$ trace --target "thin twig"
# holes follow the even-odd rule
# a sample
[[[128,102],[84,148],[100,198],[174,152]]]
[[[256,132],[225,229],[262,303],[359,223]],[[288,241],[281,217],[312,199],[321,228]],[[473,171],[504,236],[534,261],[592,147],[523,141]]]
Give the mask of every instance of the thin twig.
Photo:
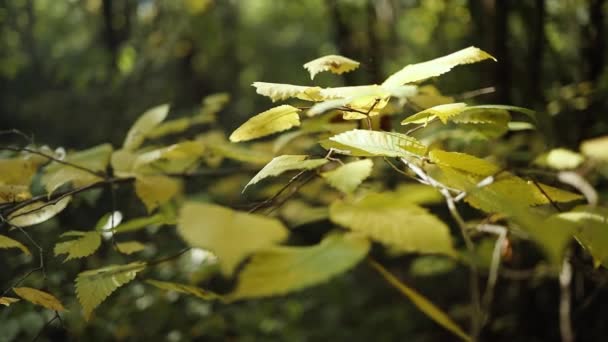
[[[0,147],[0,150],[6,150],[16,152],[26,152],[38,155],[48,159],[48,160],[56,162],[64,165],[69,166],[99,177],[104,178],[106,177],[105,173],[95,171],[79,165],[59,159],[53,156],[48,155],[45,153],[32,149],[25,147],[19,148],[13,147],[9,147],[3,146],[5,147]]]
[[[559,276],[560,286],[560,293],[559,316],[561,338],[563,342],[570,342],[574,341],[574,335],[571,323],[571,300],[570,287],[573,273],[572,270],[572,266],[570,262],[570,256],[567,252],[563,260],[562,269]]]
[[[259,203],[249,210],[249,213],[252,213],[269,204],[270,204],[296,181],[299,180],[297,179],[309,170],[302,170],[288,181],[288,182],[272,196],[269,198]]]
[[[482,310],[484,314],[484,323],[488,321],[490,315],[494,292],[498,277],[501,260],[502,251],[506,241],[507,235],[507,228],[503,226],[488,224],[478,225],[478,231],[488,232],[497,235],[497,237],[492,255],[492,259],[485,290],[482,299]]]
[[[32,340],[32,342],[33,342],[37,341],[40,336],[41,338],[42,333],[56,320],[59,318],[60,322],[61,320],[57,311],[55,311],[55,315],[48,321],[43,326],[38,333]]]

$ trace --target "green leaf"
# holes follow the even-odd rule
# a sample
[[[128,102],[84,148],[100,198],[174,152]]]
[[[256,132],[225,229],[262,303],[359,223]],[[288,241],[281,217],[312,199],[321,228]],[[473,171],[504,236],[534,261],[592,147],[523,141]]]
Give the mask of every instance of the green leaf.
[[[169,106],[165,104],[150,109],[141,115],[128,132],[123,145],[123,149],[130,151],[134,151],[140,147],[149,133],[165,119],[169,111]]]
[[[86,257],[92,254],[98,249],[101,244],[101,237],[99,233],[95,231],[88,232],[70,231],[61,235],[61,237],[75,237],[74,239],[67,241],[57,243],[54,248],[55,257],[62,254],[69,254],[64,261],[65,262],[73,259]]]
[[[113,231],[115,233],[123,233],[136,231],[147,227],[153,225],[168,223],[171,222],[161,213],[157,213],[150,216],[141,217],[133,219],[118,225]]]
[[[135,188],[136,194],[145,205],[148,212],[151,212],[159,206],[169,201],[181,192],[182,186],[180,181],[166,176],[158,175],[136,175]]]
[[[53,204],[42,201],[37,201],[20,209],[9,215],[8,219],[11,224],[16,226],[23,227],[35,225],[47,221],[65,209],[71,200],[71,195],[64,198]]]
[[[198,287],[184,284],[154,280],[146,280],[146,284],[147,283],[156,287],[162,290],[168,291],[172,291],[185,294],[191,295],[204,300],[212,300],[221,298],[221,296],[217,294],[210,291],[205,290]]]
[[[422,156],[426,153],[427,147],[412,137],[402,134],[389,132],[385,132],[355,129],[350,131],[344,132],[329,138],[329,141],[324,141],[320,144],[326,149],[334,148],[339,153],[355,156],[367,156],[408,157],[414,155]]]
[[[145,245],[137,241],[130,241],[126,242],[122,242],[116,243],[116,247],[119,252],[128,255],[139,252],[145,249]]]
[[[130,264],[120,265],[111,265],[98,269],[86,271],[79,274],[76,279],[76,294],[84,310],[85,319],[89,319],[94,309],[100,304],[112,293],[117,289],[133,280],[138,272],[142,271],[145,268],[146,264],[142,262],[135,262]]]
[[[0,249],[18,248],[19,249],[24,253],[27,255],[31,255],[31,254],[28,248],[18,241],[3,235],[0,235]]]
[[[234,300],[281,295],[321,283],[352,268],[366,256],[370,247],[369,241],[361,236],[353,234],[331,234],[317,245],[309,247],[287,247],[279,246],[270,248],[257,252],[246,266],[240,275],[237,287],[227,298]]]
[[[259,215],[235,211],[219,205],[192,202],[188,202],[181,209],[178,221],[178,231],[185,241],[192,246],[212,251],[219,258],[221,271],[226,275],[230,275],[239,263],[246,257],[252,253],[280,242],[287,237],[288,231],[279,220]]]
[[[580,147],[581,152],[586,156],[593,159],[603,162],[608,162],[608,135],[584,141],[583,142]]]
[[[341,74],[355,70],[359,67],[360,63],[351,59],[342,56],[336,55],[328,55],[316,59],[304,64],[304,68],[308,70],[313,81],[315,75],[321,72],[328,71],[335,74]]]
[[[342,165],[335,169],[327,172],[321,173],[321,176],[333,187],[347,194],[352,193],[364,180],[370,176],[373,166],[373,162],[369,159],[363,159]]]
[[[464,153],[441,151],[443,150],[434,150],[429,153],[429,157],[432,162],[443,166],[447,166],[456,169],[470,173],[483,176],[489,176],[495,174],[500,171],[500,167],[486,160]]]
[[[292,127],[301,125],[298,113],[300,109],[287,105],[282,105],[268,110],[257,115],[251,118],[234,131],[231,135],[229,139],[233,142],[247,141],[290,129]]]
[[[10,306],[12,304],[19,301],[19,299],[18,298],[8,297],[0,297],[0,305]]]
[[[398,279],[379,264],[373,261],[371,265],[394,287],[413,302],[413,304],[430,318],[440,325],[453,333],[465,341],[473,341],[457,324],[450,319],[448,315],[439,308],[424,296]]]
[[[411,124],[426,124],[430,122],[436,118],[440,119],[442,123],[446,124],[451,117],[458,115],[466,109],[467,105],[464,103],[451,103],[449,104],[438,105],[427,109],[413,115],[407,118],[401,122],[402,125]]]
[[[255,184],[268,177],[274,177],[288,171],[299,170],[311,170],[319,167],[327,163],[328,159],[305,159],[309,156],[303,155],[283,155],[274,158],[250,180],[243,190],[244,192],[248,186]]]
[[[13,288],[13,291],[20,297],[32,303],[54,311],[65,311],[65,309],[60,301],[54,296],[46,292],[41,291],[33,288],[25,287],[20,287],[16,288]]]
[[[467,48],[442,57],[421,63],[408,65],[399,71],[393,74],[383,82],[382,86],[398,86],[423,80],[443,74],[449,71],[454,67],[458,65],[475,63],[487,59],[492,59],[496,61],[496,59],[487,53],[473,46]]]
[[[303,201],[297,200],[290,200],[280,208],[281,218],[287,222],[291,228],[296,228],[295,227],[327,219],[329,214],[328,208],[324,206],[317,207],[313,207]]]
[[[366,235],[372,239],[382,243],[401,252],[439,253],[449,255],[455,255],[448,227],[439,219],[425,209],[414,204],[403,200],[395,193],[372,193],[358,199],[352,199],[345,201],[336,201],[330,205],[330,219],[335,223]]]
[[[228,143],[221,143],[207,147],[216,155],[230,159],[238,161],[252,164],[257,165],[265,165],[273,158],[273,154],[263,151],[254,149],[249,146],[245,147],[232,144]]]
[[[601,264],[605,267],[608,267],[608,209],[588,206],[580,206],[569,212],[561,213],[556,215],[561,219],[572,223],[575,230],[575,237],[584,248],[591,254],[597,265]]]
[[[51,194],[57,189],[63,185],[71,182],[74,187],[81,187],[98,182],[103,180],[103,177],[94,175],[90,173],[71,166],[55,162],[51,162],[44,170],[41,181],[47,192]],[[70,154],[65,159],[65,161],[93,171],[103,174],[110,161],[110,157],[114,148],[109,144],[102,144],[89,149]]]

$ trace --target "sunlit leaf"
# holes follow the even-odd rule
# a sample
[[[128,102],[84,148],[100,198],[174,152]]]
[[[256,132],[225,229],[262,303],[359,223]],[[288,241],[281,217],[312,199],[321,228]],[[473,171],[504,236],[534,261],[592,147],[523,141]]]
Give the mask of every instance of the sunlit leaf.
[[[18,287],[12,289],[19,297],[32,303],[54,311],[64,311],[65,309],[60,301],[54,296],[46,292],[41,291],[33,288],[25,287]]]
[[[382,85],[389,86],[398,86],[423,80],[443,74],[449,71],[454,67],[458,65],[475,63],[487,59],[497,60],[487,53],[473,46],[461,50],[445,56],[421,63],[408,65],[385,80]]]
[[[146,284],[147,283],[156,287],[162,290],[178,292],[179,293],[191,295],[204,300],[210,300],[217,299],[221,297],[217,294],[210,291],[205,290],[198,287],[184,284],[154,280],[146,280]]]
[[[583,142],[580,147],[581,152],[586,156],[592,159],[604,162],[608,162],[608,135],[584,141]]]
[[[300,109],[287,105],[282,105],[268,110],[257,115],[251,118],[234,131],[230,137],[230,141],[237,142],[250,140],[283,131],[300,125],[300,121],[298,113]]]
[[[91,173],[68,165],[53,162],[44,169],[41,181],[48,193],[52,193],[58,188],[64,184],[71,182],[74,187],[82,187],[103,180],[103,176],[97,176]],[[102,144],[89,149],[70,154],[65,159],[65,161],[95,172],[99,172],[103,174],[109,162],[113,150],[111,144]]]
[[[287,171],[300,170],[309,170],[317,168],[327,163],[328,159],[305,159],[309,156],[303,155],[283,155],[274,158],[261,170],[253,177],[245,187],[243,191],[249,186],[257,183],[265,178],[277,176]]]
[[[180,193],[182,187],[180,181],[166,176],[158,175],[137,175],[135,183],[135,190],[137,195],[145,205],[148,211],[151,212],[159,206],[167,202]]]
[[[0,235],[0,249],[18,248],[19,249],[24,253],[28,255],[32,255],[31,254],[28,248],[18,241],[3,235]]]
[[[321,283],[352,268],[366,256],[370,247],[369,241],[361,236],[353,234],[332,234],[322,240],[320,244],[309,247],[288,247],[278,246],[265,249],[254,254],[250,263],[246,265],[239,277],[237,288],[227,298],[234,300],[281,295]]]
[[[11,224],[16,226],[23,227],[34,225],[47,221],[65,209],[71,200],[71,196],[68,196],[55,203],[47,203],[43,201],[37,201],[20,209],[9,215],[8,219]]]
[[[557,170],[564,170],[575,169],[583,163],[585,158],[580,154],[570,150],[563,148],[558,148],[550,150],[550,151],[539,156],[534,160],[534,164],[541,166],[546,167]]]
[[[55,257],[62,254],[68,254],[64,262],[73,259],[86,257],[94,253],[98,249],[101,244],[101,237],[99,233],[95,231],[88,232],[74,231],[70,231],[61,235],[61,237],[73,237],[73,239],[66,241],[57,243],[54,248]]]
[[[334,202],[330,207],[330,219],[335,223],[366,235],[372,239],[403,252],[438,253],[450,255],[454,254],[452,243],[447,225],[425,209],[409,202],[401,200],[397,193],[371,193],[361,198]]]
[[[116,247],[118,251],[124,254],[128,255],[139,252],[145,249],[145,245],[137,241],[129,241],[127,242],[120,242],[116,243]]]
[[[315,75],[321,72],[328,71],[335,74],[340,74],[354,70],[359,67],[360,63],[351,59],[342,56],[336,55],[328,55],[316,59],[304,64],[304,68],[308,70],[312,79],[310,80],[314,79]]]
[[[413,115],[407,118],[401,122],[402,125],[411,124],[425,124],[435,119],[435,118],[439,118],[444,125],[449,119],[449,118],[457,115],[461,113],[466,109],[467,105],[464,103],[450,103],[448,104],[438,105],[427,109]]]
[[[282,241],[287,237],[288,231],[278,220],[259,215],[240,212],[224,207],[212,204],[188,202],[181,209],[178,221],[178,231],[185,241],[192,246],[212,251],[219,259],[222,272],[226,275],[230,275],[238,264],[246,257],[252,253],[263,248],[271,246]]]
[[[165,147],[138,154],[133,163],[133,169],[137,170],[144,166],[159,160],[187,160],[191,163],[198,158],[202,156],[205,151],[205,147],[201,142],[195,141],[186,141]]]
[[[464,153],[441,151],[443,150],[434,150],[429,153],[429,157],[432,162],[438,164],[478,175],[487,176],[493,175],[500,171],[500,167],[490,162],[480,158]]]
[[[327,149],[334,148],[337,152],[354,156],[373,156],[402,157],[411,156],[412,154],[421,156],[426,153],[427,147],[412,137],[398,133],[374,131],[356,129],[350,131],[344,132],[329,138],[329,141],[324,141],[320,144]]]
[[[333,187],[347,194],[351,193],[371,174],[373,163],[370,159],[363,159],[342,165],[335,169],[327,172],[321,173],[321,176]]]
[[[317,101],[322,100],[322,96],[320,94],[321,88],[317,87],[300,86],[296,85],[276,83],[259,82],[255,82],[251,85],[256,88],[257,93],[264,96],[270,97],[273,102],[290,98],[296,98],[307,101]]]
[[[123,149],[133,151],[140,147],[150,132],[165,119],[169,111],[169,106],[165,104],[150,109],[141,115],[128,132],[123,145]]]
[[[120,265],[111,265],[98,269],[86,271],[79,274],[76,279],[76,294],[84,310],[85,319],[89,319],[94,309],[100,304],[113,292],[118,288],[128,283],[134,279],[137,273],[141,271],[145,268],[146,264],[142,262],[135,262],[130,264]]]
[[[20,299],[11,297],[0,297],[0,305],[10,306],[12,304],[16,302],[20,301]]]

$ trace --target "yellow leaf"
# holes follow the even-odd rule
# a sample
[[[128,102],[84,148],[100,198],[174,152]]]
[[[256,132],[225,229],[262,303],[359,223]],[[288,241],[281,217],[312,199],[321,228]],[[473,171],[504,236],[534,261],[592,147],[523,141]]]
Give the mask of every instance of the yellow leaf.
[[[231,135],[229,139],[233,142],[247,141],[289,129],[300,125],[300,121],[298,113],[300,109],[287,105],[282,105],[268,110],[257,115],[251,118],[234,131]]]
[[[24,253],[28,255],[32,255],[31,254],[28,248],[18,241],[15,240],[3,235],[0,235],[0,249],[18,248],[19,249]]]
[[[550,150],[550,151],[539,156],[535,159],[533,163],[537,165],[554,169],[559,170],[565,170],[574,169],[580,166],[584,162],[585,158],[580,154],[570,150],[563,148],[558,148]]]
[[[212,204],[189,202],[184,205],[180,212],[178,222],[178,230],[181,236],[192,246],[210,250],[219,257],[221,271],[226,275],[230,275],[238,264],[246,257],[252,253],[263,248],[271,246],[282,241],[287,237],[288,231],[278,220],[259,215],[240,212],[224,207]]]
[[[303,155],[283,155],[274,158],[250,180],[243,190],[244,192],[248,186],[255,184],[265,178],[277,176],[287,171],[300,170],[309,170],[317,168],[327,163],[328,159],[305,159],[309,156]]]
[[[317,207],[313,207],[303,201],[297,200],[291,200],[281,207],[280,213],[282,219],[288,223],[291,228],[322,220],[328,218],[328,208],[324,206]]]
[[[382,85],[385,86],[398,86],[409,83],[420,81],[443,74],[450,71],[454,67],[458,65],[475,63],[487,59],[497,60],[487,53],[473,46],[461,50],[445,56],[421,63],[408,65],[385,80]]]
[[[306,247],[291,247],[277,246],[258,251],[253,257],[250,263],[246,265],[239,277],[237,288],[227,297],[232,300],[263,297],[280,295],[322,283],[335,276],[345,272],[353,267],[367,255],[370,247],[370,242],[362,236],[351,233],[349,234],[332,234],[326,237],[317,245]]]
[[[38,201],[24,207],[9,215],[8,219],[10,223],[16,226],[23,227],[34,225],[47,221],[65,209],[71,200],[71,196],[67,196],[56,203],[52,204],[42,201]]]
[[[27,200],[31,198],[31,194],[29,190],[29,185],[4,185],[0,184],[0,204],[5,203],[19,202],[22,201]]]
[[[142,262],[135,262],[124,265],[111,265],[98,269],[86,271],[79,274],[76,279],[76,294],[84,310],[85,319],[88,321],[94,309],[100,304],[112,293],[118,288],[130,282],[135,278],[137,273],[141,271],[145,268],[146,264]]]
[[[38,164],[30,158],[14,158],[10,159],[0,159],[0,203],[6,203],[25,200],[31,198],[31,195],[29,189],[32,179],[37,171]]]
[[[99,233],[95,231],[88,232],[74,231],[70,231],[61,235],[61,237],[76,237],[71,240],[57,243],[54,248],[55,257],[62,254],[68,254],[64,262],[74,259],[86,257],[92,254],[98,249],[101,244],[101,237]]]
[[[154,280],[146,280],[146,283],[150,284],[160,289],[168,291],[172,291],[180,293],[192,295],[198,298],[205,300],[211,300],[216,299],[221,297],[219,295],[209,291],[202,289],[198,287],[184,284]]]
[[[135,190],[137,195],[145,205],[148,212],[151,212],[159,206],[167,202],[181,192],[182,186],[180,181],[166,176],[158,175],[136,175]]]
[[[71,166],[55,162],[53,162],[43,169],[44,170],[41,181],[48,193],[51,194],[58,188],[64,184],[71,182],[74,187],[82,187],[103,180],[102,176],[96,176],[90,173]],[[109,162],[113,147],[109,144],[104,144],[68,155],[65,160],[70,163],[77,165],[95,172],[100,172],[103,174]]]
[[[133,170],[137,170],[144,166],[162,159],[163,160],[189,160],[193,161],[202,156],[205,151],[205,146],[199,141],[186,141],[165,147],[145,152],[136,156],[132,166]]]
[[[604,162],[608,162],[608,135],[584,141],[580,147],[581,152],[586,156],[592,159]]]
[[[169,111],[169,106],[165,104],[150,109],[141,115],[128,132],[123,145],[123,149],[131,151],[135,150],[140,147],[149,133],[165,119]]]
[[[336,152],[353,156],[376,156],[399,157],[410,157],[412,154],[421,156],[426,153],[427,147],[412,137],[398,133],[375,131],[357,129],[344,132],[329,138],[329,141],[324,141],[320,144],[326,149],[333,148]]]
[[[0,305],[10,306],[12,304],[19,301],[19,299],[10,297],[0,297]]]
[[[440,253],[453,256],[454,252],[448,226],[439,219],[425,209],[414,204],[400,199],[397,193],[371,193],[359,199],[352,199],[344,201],[336,201],[330,205],[330,221],[355,231],[364,234],[372,239],[403,252]]]
[[[118,251],[124,254],[128,255],[139,252],[145,249],[145,245],[137,241],[130,241],[126,242],[120,242],[116,244]]]
[[[329,71],[335,74],[340,74],[354,70],[359,67],[360,63],[351,59],[342,56],[336,55],[328,55],[316,59],[304,64],[304,68],[308,70],[311,76],[311,80],[314,79],[315,75],[321,72]]]
[[[273,102],[290,98],[296,98],[307,101],[318,101],[322,99],[320,92],[322,88],[316,87],[300,86],[296,85],[276,83],[259,82],[255,82],[251,85],[256,88],[257,93],[264,96],[270,97]]]
[[[436,117],[440,119],[442,123],[446,124],[449,118],[457,115],[461,113],[466,109],[467,105],[464,103],[449,103],[435,106],[422,111],[411,116],[407,118],[401,122],[402,125],[411,124],[425,124],[425,125],[435,119]]]
[[[488,161],[465,153],[454,152],[450,152],[439,150],[434,150],[429,153],[429,157],[432,162],[440,165],[447,166],[470,173],[483,176],[489,176],[495,174],[500,171],[500,167]]]
[[[13,290],[17,295],[23,299],[28,301],[34,304],[39,305],[48,309],[56,311],[64,311],[65,309],[60,301],[54,296],[46,292],[31,288],[27,287],[19,287],[17,288],[13,288]]]
[[[373,163],[370,159],[363,159],[342,165],[335,169],[327,172],[321,173],[321,176],[333,187],[347,194],[351,193],[371,174]]]

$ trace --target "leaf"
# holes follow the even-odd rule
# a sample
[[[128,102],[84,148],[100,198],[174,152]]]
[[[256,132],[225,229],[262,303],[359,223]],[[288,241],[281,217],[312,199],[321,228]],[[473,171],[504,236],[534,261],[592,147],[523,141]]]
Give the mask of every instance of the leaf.
[[[211,204],[188,202],[181,209],[178,221],[178,231],[185,241],[192,246],[212,251],[219,258],[221,271],[226,275],[230,275],[239,263],[246,257],[252,253],[280,242],[287,237],[288,231],[279,220],[259,215],[235,211],[231,209],[217,205]]]
[[[71,200],[71,196],[67,196],[56,203],[52,204],[41,201],[37,201],[18,210],[11,214],[8,218],[10,224],[20,227],[32,226],[47,221],[65,209]]]
[[[0,249],[18,248],[19,249],[24,253],[27,255],[31,255],[31,254],[28,248],[18,241],[3,235],[0,235]]]
[[[281,218],[287,222],[291,228],[323,220],[328,219],[328,208],[324,206],[318,207],[312,207],[303,201],[297,200],[291,200],[281,207]]]
[[[396,193],[371,193],[357,200],[337,201],[333,202],[330,207],[330,221],[365,235],[372,239],[403,252],[438,253],[449,255],[455,255],[448,227],[439,219],[423,208],[409,202],[401,200]]]
[[[150,109],[141,115],[128,132],[123,145],[123,149],[130,151],[135,150],[140,147],[149,133],[165,119],[169,111],[169,106],[165,104]]]
[[[388,132],[374,131],[357,129],[341,133],[332,137],[327,141],[322,142],[321,145],[326,149],[334,148],[337,152],[354,156],[375,156],[398,157],[410,157],[412,154],[421,156],[426,153],[427,147],[412,137],[403,134]]]
[[[0,297],[0,305],[10,306],[12,304],[19,301],[19,299],[18,298],[8,297]]]
[[[129,255],[139,252],[145,249],[145,245],[137,241],[129,241],[127,242],[120,242],[116,244],[116,247],[118,251],[124,254]]]
[[[500,167],[486,160],[464,153],[441,151],[443,150],[434,150],[428,153],[431,162],[470,173],[483,176],[489,176],[497,173],[501,170]]]
[[[561,213],[556,215],[561,219],[570,222],[574,226],[575,232],[575,236],[578,241],[593,257],[597,265],[601,264],[605,267],[608,267],[608,209],[588,206],[580,206],[569,212]]]
[[[135,183],[135,190],[137,195],[145,205],[148,212],[151,212],[159,206],[167,202],[181,192],[181,182],[166,176],[158,175],[137,175]]]
[[[364,180],[370,176],[373,166],[373,162],[369,159],[363,159],[342,165],[335,169],[327,172],[321,173],[321,176],[333,187],[347,194],[352,193]]]
[[[54,296],[46,292],[41,291],[33,288],[25,287],[18,287],[12,289],[19,297],[32,303],[54,311],[65,311],[65,309],[60,301]]]
[[[608,162],[608,135],[588,140],[582,142],[580,149],[583,154],[588,157],[602,162]]]
[[[446,124],[448,120],[452,117],[460,114],[466,109],[467,105],[464,103],[450,103],[435,106],[422,111],[411,116],[407,118],[401,122],[402,125],[413,124],[426,124],[430,122],[436,118],[440,119],[442,123]]]
[[[398,86],[423,80],[443,74],[449,71],[454,67],[458,65],[475,63],[487,59],[492,59],[496,61],[496,59],[487,53],[475,47],[472,46],[445,56],[421,63],[408,65],[399,71],[393,74],[383,82],[382,86]]]
[[[94,309],[100,304],[112,293],[117,289],[133,280],[138,272],[142,271],[145,268],[146,264],[142,262],[135,262],[130,264],[120,265],[111,265],[98,269],[86,271],[79,274],[76,279],[76,294],[84,310],[85,319],[88,321]]]
[[[157,213],[150,216],[141,217],[132,219],[117,226],[113,231],[115,233],[123,233],[136,231],[147,227],[151,225],[162,224],[168,222],[167,218],[161,213]]]
[[[473,106],[465,109],[457,115],[450,117],[450,121],[460,124],[491,124],[500,125],[507,127],[507,124],[511,118],[508,111],[503,109],[491,108],[487,108],[483,106]]]
[[[336,55],[328,55],[316,59],[304,64],[304,68],[308,70],[313,81],[315,75],[321,72],[327,71],[331,72],[335,74],[341,74],[347,72],[353,71],[359,67],[360,63],[351,59],[342,56]]]
[[[23,185],[4,185],[0,184],[0,204],[6,203],[19,202],[27,200],[31,198],[31,194],[29,190],[29,186]]]
[[[309,170],[317,168],[327,163],[328,159],[305,159],[309,156],[303,155],[283,155],[274,158],[250,180],[243,190],[243,193],[248,186],[255,184],[268,177],[274,177],[288,171],[299,170]]]
[[[71,240],[57,243],[54,248],[54,253],[56,257],[62,254],[68,254],[64,262],[74,259],[86,257],[94,253],[98,249],[101,244],[101,237],[99,233],[95,231],[88,232],[73,231],[62,234],[62,237],[67,236],[77,237]]]
[[[382,266],[376,262],[372,262],[371,265],[394,287],[413,302],[413,304],[430,318],[440,325],[453,333],[465,341],[471,341],[472,339],[454,322],[449,317],[449,316],[424,296],[412,288],[402,282],[389,272]]]
[[[238,161],[252,164],[257,165],[264,165],[270,161],[273,157],[273,154],[263,151],[254,149],[250,146],[246,147],[236,145],[228,143],[215,144],[217,145],[208,146],[211,151],[215,154],[226,158]]]
[[[300,125],[300,121],[298,113],[300,109],[287,105],[282,105],[263,112],[251,118],[234,131],[231,135],[229,139],[233,142],[247,141],[289,129]]]
[[[183,142],[139,154],[134,160],[132,168],[136,171],[144,166],[157,161],[162,160],[174,161],[175,160],[188,160],[190,165],[195,160],[203,155],[205,151],[205,147],[200,141],[185,141]]]
[[[316,285],[325,281],[352,268],[366,256],[370,247],[369,241],[361,236],[352,234],[332,234],[323,239],[318,245],[307,247],[290,247],[278,246],[265,249],[256,253],[240,274],[237,287],[227,298],[234,300],[280,295]]]
[[[26,200],[32,197],[29,190],[30,184],[37,171],[38,163],[37,163],[29,158],[14,158],[10,159],[0,159],[0,188],[0,203],[7,203]]]
[[[74,187],[81,187],[98,182],[104,179],[100,176],[96,176],[90,173],[71,166],[55,162],[51,162],[44,170],[41,181],[47,192],[51,194],[57,189],[63,185],[71,182]],[[77,165],[95,172],[99,172],[103,174],[109,162],[113,149],[110,144],[102,144],[89,149],[70,154],[65,159],[66,162]]]
[[[536,166],[537,165],[557,170],[567,170],[574,169],[578,167],[584,162],[585,158],[580,154],[565,148],[557,148],[549,151],[537,157],[533,162]]]
[[[257,93],[264,96],[270,97],[273,102],[290,98],[296,98],[307,101],[318,101],[322,99],[320,94],[321,88],[317,87],[300,86],[296,85],[276,83],[259,82],[255,82],[251,85],[256,88]]]
[[[204,300],[211,300],[221,298],[221,296],[217,294],[210,291],[205,290],[198,287],[184,284],[154,280],[146,280],[146,284],[147,283],[156,287],[162,290],[171,291],[191,295]]]

